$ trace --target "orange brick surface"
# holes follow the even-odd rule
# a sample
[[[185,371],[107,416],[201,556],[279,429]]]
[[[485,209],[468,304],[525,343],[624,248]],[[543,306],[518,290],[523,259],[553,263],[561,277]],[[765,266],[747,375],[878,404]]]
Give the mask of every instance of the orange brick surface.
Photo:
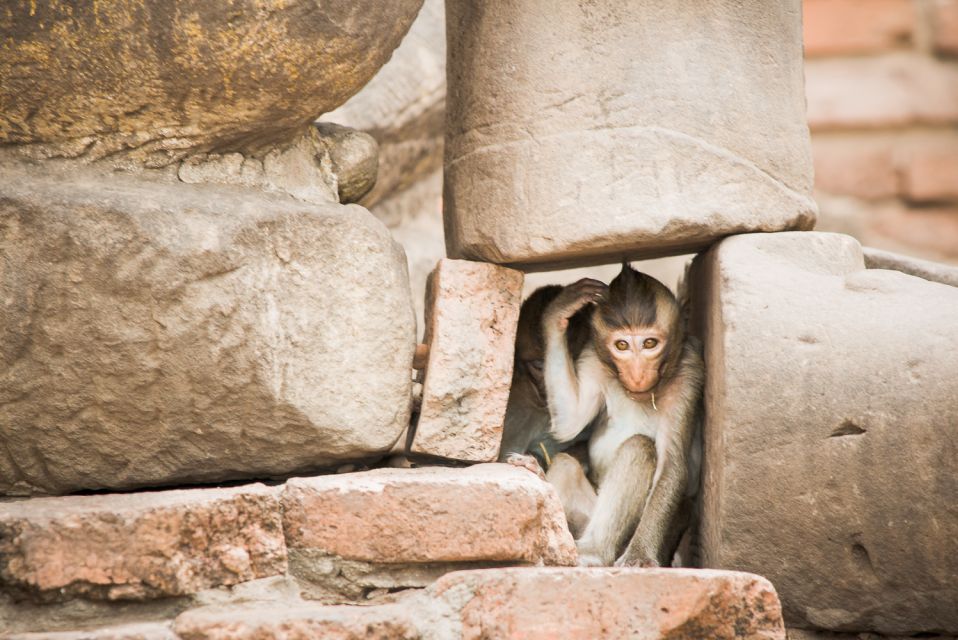
[[[958,54],[958,0],[934,0],[931,7],[932,30],[935,48],[938,52],[953,55]]]
[[[910,44],[914,34],[916,17],[911,0],[805,0],[803,7],[804,13],[804,38],[806,55],[811,56],[842,54],[855,54],[885,50]]]

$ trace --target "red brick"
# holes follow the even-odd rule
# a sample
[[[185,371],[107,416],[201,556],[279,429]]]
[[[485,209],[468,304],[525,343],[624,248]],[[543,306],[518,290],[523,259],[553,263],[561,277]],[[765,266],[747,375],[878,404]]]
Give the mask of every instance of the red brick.
[[[492,462],[498,455],[513,368],[513,353],[523,280],[522,272],[492,264],[442,259],[430,276],[427,284],[426,339],[429,349],[420,414],[411,448],[413,452],[472,462]]]
[[[803,5],[804,15],[804,39],[806,56],[871,52],[890,49],[912,40],[915,23],[913,4],[910,0],[870,0],[866,2],[859,0],[805,0]]]
[[[527,471],[505,464],[482,464],[463,469],[428,467],[412,469],[381,469],[358,473],[289,480],[282,498],[287,545],[292,550],[314,551],[351,560],[379,563],[452,562],[490,561],[571,565],[576,563],[575,545],[565,523],[564,512],[553,487]]]
[[[825,60],[811,60],[806,63],[806,86],[808,122],[813,131],[833,129],[894,127],[917,123],[936,124],[949,124],[958,121],[958,62],[941,61],[915,54],[890,54],[879,57]]]
[[[912,202],[932,202],[950,200],[958,200],[958,135],[942,135],[930,136],[912,141],[907,150],[902,153],[901,164],[903,193]]]
[[[526,640],[591,640],[599,638],[664,638],[681,639],[704,638],[715,640],[738,638],[786,639],[780,604],[774,587],[762,577],[739,572],[679,569],[573,569],[530,568],[454,572],[441,578],[427,590],[456,609],[462,626],[459,636],[464,640],[487,638],[522,638]]]
[[[932,25],[933,41],[936,51],[948,54],[958,54],[958,0],[934,0],[931,6],[932,14]]]
[[[820,134],[813,137],[812,144],[816,188],[837,195],[849,195],[869,199],[877,199],[896,196],[899,190],[899,178],[895,164],[895,141],[887,136],[839,135]]]

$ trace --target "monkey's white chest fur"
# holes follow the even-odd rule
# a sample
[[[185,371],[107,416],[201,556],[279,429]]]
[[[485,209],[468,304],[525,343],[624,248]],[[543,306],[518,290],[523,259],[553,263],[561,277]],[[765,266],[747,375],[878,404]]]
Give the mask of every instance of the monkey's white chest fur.
[[[651,405],[637,402],[629,397],[614,377],[608,379],[602,390],[605,402],[605,411],[597,417],[589,447],[590,461],[599,477],[603,477],[610,466],[618,449],[626,440],[636,435],[644,435],[656,442],[661,423],[661,414],[653,409]]]

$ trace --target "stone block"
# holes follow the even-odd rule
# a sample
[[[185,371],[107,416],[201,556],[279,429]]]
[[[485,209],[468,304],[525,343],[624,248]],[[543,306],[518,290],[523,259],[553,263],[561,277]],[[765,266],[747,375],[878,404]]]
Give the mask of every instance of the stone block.
[[[808,124],[813,131],[844,128],[885,128],[919,124],[948,124],[958,120],[958,65],[919,54],[896,53],[881,56],[807,61],[805,67]]]
[[[508,465],[489,464],[460,469],[425,467],[414,469],[380,469],[367,472],[288,480],[282,500],[287,543],[291,551],[306,551],[371,563],[495,562],[568,565],[576,563],[575,545],[566,527],[562,508],[554,489],[529,472]]]
[[[909,44],[913,38],[916,24],[914,5],[910,0],[871,0],[867,3],[856,0],[803,0],[803,31],[806,56],[858,54],[892,49]]]
[[[415,327],[404,254],[381,223],[358,205],[315,205],[235,187],[152,183],[125,176],[0,164],[0,327],[0,493],[63,493],[81,489],[120,488],[261,477],[307,471],[342,460],[375,456],[389,450],[409,421]]]
[[[692,272],[696,325],[705,342],[707,369],[705,443],[700,544],[704,566],[761,573],[776,585],[788,624],[821,629],[899,634],[958,631],[958,611],[954,606],[954,577],[958,570],[958,449],[946,426],[958,412],[958,379],[954,376],[958,355],[958,289],[892,271],[865,269],[860,245],[851,237],[823,233],[740,235],[725,240],[697,259]]]
[[[425,342],[429,345],[421,408],[411,449],[415,453],[476,462],[495,461],[498,454],[512,374],[514,345],[524,277],[521,272],[491,264],[442,259],[429,277],[427,289]]]
[[[896,160],[896,140],[886,135],[862,135],[825,132],[815,136],[812,144],[815,172],[816,188],[837,195],[848,195],[869,199],[891,198],[898,195],[901,181]]]
[[[311,120],[341,104],[363,86],[389,58],[417,14],[423,0],[405,0],[384,5],[374,1],[319,5],[303,0],[274,3],[191,0],[171,4],[162,0],[140,0],[108,4],[45,2],[11,8],[0,21],[0,104],[0,142],[7,144],[43,144],[50,154],[94,159],[120,155],[156,163],[169,162],[194,151],[251,151],[293,140]]]
[[[898,271],[927,280],[944,284],[954,287],[958,287],[958,267],[920,259],[867,247],[863,247],[863,256],[865,264],[868,269],[882,269]]]
[[[930,135],[914,142],[908,149],[904,159],[903,181],[902,190],[908,201],[933,203],[958,200],[958,135],[949,135],[941,133],[936,135]]]
[[[812,174],[803,85],[800,0],[672,3],[649,0],[592,4],[515,2],[499,3],[492,12],[469,0],[447,2],[447,29],[458,36],[449,39],[444,211],[447,256],[543,269],[694,252],[726,234],[812,228],[816,207],[811,197]]]
[[[447,603],[457,615],[460,635],[462,639],[502,638],[590,640],[600,638],[633,638],[637,640],[708,638],[712,640],[740,638],[786,640],[781,609],[774,587],[762,577],[742,573],[680,569],[563,569],[542,568],[538,569],[504,569],[449,573],[428,589],[434,597]]]
[[[99,600],[139,600],[186,595],[216,586],[225,586],[286,572],[287,559],[277,492],[260,484],[228,489],[198,489],[126,494],[40,498],[0,503],[0,588],[16,596],[42,601],[64,600],[76,597]]]

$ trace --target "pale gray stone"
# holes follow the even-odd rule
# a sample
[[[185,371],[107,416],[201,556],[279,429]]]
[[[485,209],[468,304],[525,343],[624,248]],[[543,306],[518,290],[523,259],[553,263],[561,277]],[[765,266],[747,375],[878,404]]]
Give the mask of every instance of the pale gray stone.
[[[404,255],[381,223],[358,205],[313,205],[237,187],[156,184],[125,177],[4,165],[0,199],[0,403],[0,493],[60,493],[83,489],[169,484],[288,474],[387,452],[408,423],[415,328]]]
[[[812,228],[817,210],[811,196],[812,172],[803,87],[800,0],[740,2],[696,0],[692,2],[505,3],[492,10],[469,0],[452,0],[446,5],[449,39],[444,208],[448,256],[541,268],[681,254],[700,249],[726,234]]]
[[[921,632],[955,633],[958,629],[954,586],[958,568],[958,448],[953,432],[958,409],[958,289],[893,271],[866,269],[858,242],[847,236],[819,232],[741,235],[724,240],[696,261],[693,274],[697,322],[705,340],[707,369],[705,444],[700,545],[705,566],[751,571],[766,576],[777,586],[788,623],[800,627],[910,635]]]
[[[934,282],[938,282],[947,285],[958,287],[958,267],[912,257],[868,247],[863,247],[863,254],[866,266],[870,269],[884,269],[898,271]]]

